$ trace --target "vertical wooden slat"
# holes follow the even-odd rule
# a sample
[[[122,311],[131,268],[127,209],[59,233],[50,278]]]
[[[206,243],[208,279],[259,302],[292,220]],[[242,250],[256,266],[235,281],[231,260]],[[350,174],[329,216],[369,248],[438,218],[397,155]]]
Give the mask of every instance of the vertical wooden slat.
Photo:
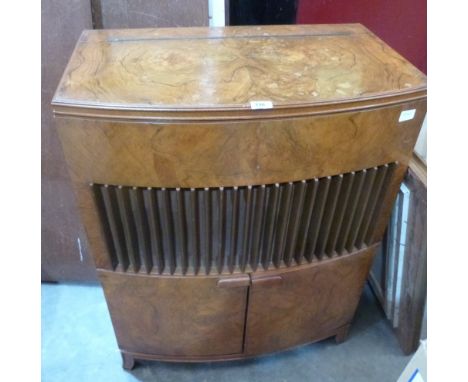
[[[118,265],[118,261],[115,250],[112,235],[106,213],[106,211],[100,188],[102,186],[91,183],[89,185],[91,189],[93,195],[101,226],[103,232],[103,236],[106,242],[107,246],[107,253],[109,257],[109,261],[111,265],[111,269],[115,270]]]
[[[147,188],[143,193],[144,202],[148,224],[150,240],[151,251],[153,260],[153,264],[156,264],[157,270],[159,274],[163,273],[165,265],[164,258],[163,248],[162,243],[162,237],[161,224],[158,211],[158,207],[155,201],[155,194],[151,188]]]
[[[316,252],[317,256],[321,259],[325,252],[326,245],[327,245],[330,234],[331,225],[334,219],[336,219],[335,213],[337,204],[341,189],[343,180],[343,175],[333,176],[331,183],[328,200],[327,201],[324,214],[321,225],[317,245]]]
[[[285,258],[288,252],[289,251],[285,251],[286,247],[287,236],[293,197],[293,189],[294,185],[291,182],[284,186],[284,191],[282,201],[282,207],[283,207],[280,211],[280,217],[278,223],[278,245],[275,250],[275,253],[273,259],[274,264],[279,267],[282,261],[288,266],[290,265],[290,259]]]
[[[274,241],[279,211],[280,199],[280,191],[279,184],[275,184],[275,186],[270,189],[269,203],[269,213],[267,217],[268,222],[266,230],[266,241],[267,245],[263,255],[262,264],[263,267],[266,271],[271,263],[272,263],[274,247]]]
[[[264,186],[263,199],[262,203],[263,209],[262,207],[261,224],[260,239],[258,253],[258,266],[262,265],[263,267],[264,262],[265,254],[267,246],[266,239],[267,241],[268,217],[268,209],[270,192],[274,186],[270,185],[268,186]]]
[[[170,274],[174,274],[177,266],[177,262],[175,248],[174,226],[173,215],[169,191],[165,188],[161,188],[161,202],[160,206],[162,210],[162,214],[164,218],[164,224],[162,225],[164,238],[163,240],[167,243],[167,254],[165,250],[164,254],[167,256],[164,262],[169,264],[169,270]]]
[[[234,270],[236,264],[237,254],[238,229],[239,211],[239,192],[237,187],[233,187],[231,191],[232,213],[231,235],[230,244],[230,249],[229,253],[228,266],[229,271],[231,274]]]
[[[348,239],[351,228],[356,211],[361,192],[367,172],[367,170],[362,170],[356,174],[347,208],[346,210],[344,219],[337,243],[336,248],[336,252],[341,255],[345,248],[346,243]]]
[[[315,256],[321,259],[325,253],[329,256],[362,247],[372,236],[373,225],[377,218],[396,163],[368,169],[301,182],[228,189],[202,189],[200,195],[197,189],[142,189],[134,187],[92,185],[108,242],[111,260],[125,270],[129,267],[137,273],[140,269],[150,273],[153,267],[162,274],[167,266],[171,274],[180,272],[185,275],[190,270],[197,274],[203,265],[206,274],[210,274],[214,267],[219,275],[227,269],[231,273],[238,267],[241,272],[258,270],[259,263],[266,270],[272,262],[277,269],[283,264],[290,267],[294,259],[299,265],[304,257],[309,263]]]
[[[146,273],[150,273],[153,265],[150,248],[148,244],[149,240],[148,225],[144,215],[144,210],[142,206],[141,194],[139,188],[133,187],[129,192],[132,215],[137,235],[138,252],[140,257],[140,263],[142,267]]]
[[[265,184],[260,187],[256,187],[254,190],[255,208],[253,220],[253,238],[250,251],[251,253],[250,261],[250,265],[253,271],[257,269],[259,261],[260,256],[261,234],[263,226],[263,221],[265,198],[266,191],[265,190]]]
[[[385,179],[380,193],[378,197],[378,201],[372,214],[371,222],[365,235],[365,241],[367,245],[373,244],[371,241],[375,226],[381,213],[382,208],[384,204],[383,203],[384,199],[387,195],[388,190],[393,178],[395,170],[398,164],[396,162],[389,164],[387,171]]]
[[[288,239],[286,247],[287,253],[285,263],[290,264],[293,258],[296,251],[296,247],[298,234],[300,229],[300,225],[301,219],[303,213],[303,209],[307,185],[306,181],[302,181],[294,186],[293,204],[294,206],[290,216],[291,221],[289,226],[289,230]]]
[[[313,259],[314,255],[319,233],[323,215],[329,192],[330,185],[331,181],[331,177],[321,178],[316,202],[308,234],[309,236],[307,243],[306,251],[305,256],[310,263]]]
[[[225,234],[226,228],[226,197],[225,192],[223,187],[220,187],[218,194],[218,203],[219,211],[218,209],[219,216],[218,227],[219,249],[218,247],[217,267],[218,273],[222,273],[224,265],[225,259],[225,248],[226,232]]]
[[[271,260],[272,264],[277,268],[279,265],[280,260],[279,256],[279,252],[281,236],[281,225],[284,207],[284,200],[285,190],[283,186],[278,184],[278,194],[279,192],[277,206],[275,217],[274,226],[274,232],[272,246],[271,251],[272,249]]]
[[[332,256],[336,251],[336,247],[338,238],[342,225],[344,219],[345,213],[351,193],[356,173],[352,172],[344,175],[343,182],[341,189],[341,193],[336,209],[336,215],[333,221],[332,226],[330,230],[330,239],[328,243],[326,248],[326,252],[328,256]]]
[[[247,259],[247,264],[251,267],[253,263],[256,256],[254,252],[255,246],[255,239],[257,227],[256,226],[257,214],[258,216],[257,206],[259,190],[258,185],[252,188],[251,204],[252,204],[251,208],[249,237],[249,243],[247,251],[248,254]]]
[[[245,211],[243,229],[243,243],[241,256],[239,265],[241,272],[244,272],[249,259],[249,255],[248,251],[251,238],[251,225],[252,203],[252,186],[249,186],[244,190],[245,194]]]
[[[296,263],[301,264],[303,258],[305,258],[306,248],[307,246],[308,234],[312,218],[312,213],[314,209],[316,199],[319,186],[319,179],[314,179],[307,184],[306,198],[305,201],[305,207],[304,218],[302,221],[302,237],[299,237],[299,249],[296,253]]]
[[[203,192],[204,206],[204,224],[205,242],[204,265],[205,270],[205,274],[209,274],[211,270],[212,260],[212,205],[211,191],[209,188],[205,188]]]
[[[350,253],[355,247],[356,241],[359,230],[362,223],[363,218],[376,176],[377,168],[375,167],[367,171],[367,174],[358,203],[355,216],[353,220],[351,230],[348,239],[346,243],[346,248]]]
[[[192,246],[191,250],[192,256],[192,265],[194,270],[194,274],[197,275],[200,269],[201,262],[200,253],[200,221],[199,210],[198,191],[191,187],[190,194],[191,216],[190,233],[192,240]]]
[[[126,189],[124,190],[122,186],[118,186],[115,190],[116,193],[117,203],[125,241],[125,246],[128,256],[131,268],[134,272],[138,272],[140,267],[140,263],[139,258],[136,252],[136,235],[133,228],[129,213],[128,201],[127,200]]]
[[[180,245],[180,250],[181,254],[180,259],[181,270],[183,275],[185,275],[187,271],[188,267],[188,257],[187,236],[186,213],[184,196],[184,192],[177,188],[176,191],[176,197],[178,214],[177,215],[177,226],[178,228],[176,232],[177,241]]]
[[[385,165],[378,168],[375,181],[367,204],[365,213],[359,230],[355,244],[356,248],[361,249],[364,243],[365,235],[368,230],[377,201],[382,189],[388,168],[388,165]]]
[[[100,189],[107,218],[111,234],[112,240],[119,266],[121,267],[123,271],[126,271],[128,264],[128,258],[124,250],[123,236],[121,232],[121,228],[118,223],[119,221],[116,210],[108,185],[100,186]]]

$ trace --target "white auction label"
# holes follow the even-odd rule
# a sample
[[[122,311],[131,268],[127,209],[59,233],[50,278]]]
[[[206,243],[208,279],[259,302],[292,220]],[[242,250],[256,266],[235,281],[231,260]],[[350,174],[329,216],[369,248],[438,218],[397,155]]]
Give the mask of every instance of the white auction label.
[[[399,122],[402,122],[410,120],[414,118],[416,111],[416,109],[411,109],[409,110],[405,110],[400,113]]]
[[[272,101],[251,101],[250,103],[251,109],[269,109],[273,108],[273,106]]]

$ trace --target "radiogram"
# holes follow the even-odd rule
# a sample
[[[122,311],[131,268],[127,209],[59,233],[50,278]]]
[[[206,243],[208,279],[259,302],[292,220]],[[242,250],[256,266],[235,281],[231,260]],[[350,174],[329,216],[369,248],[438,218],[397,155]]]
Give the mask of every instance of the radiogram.
[[[52,102],[58,129],[90,249],[102,283],[125,368],[132,368],[136,359],[179,361],[229,360],[260,355],[335,336],[338,343],[345,339],[376,249],[384,233],[389,215],[426,113],[426,77],[360,24],[243,27],[143,29],[83,31]]]

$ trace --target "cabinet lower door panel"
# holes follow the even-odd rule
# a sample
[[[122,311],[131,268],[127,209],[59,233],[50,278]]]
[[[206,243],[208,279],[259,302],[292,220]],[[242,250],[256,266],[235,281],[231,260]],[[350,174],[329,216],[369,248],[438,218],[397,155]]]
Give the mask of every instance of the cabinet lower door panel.
[[[99,275],[102,283],[120,349],[135,353],[181,357],[226,355],[243,353],[243,336],[248,286],[218,287],[219,277],[175,277],[135,275],[101,271]]]
[[[249,305],[246,330],[246,354],[251,355],[271,352],[322,339],[335,334],[338,329],[350,323],[358,303],[374,252],[374,248],[364,250],[356,254],[321,261],[297,268],[264,274],[252,275],[252,283],[249,293]]]

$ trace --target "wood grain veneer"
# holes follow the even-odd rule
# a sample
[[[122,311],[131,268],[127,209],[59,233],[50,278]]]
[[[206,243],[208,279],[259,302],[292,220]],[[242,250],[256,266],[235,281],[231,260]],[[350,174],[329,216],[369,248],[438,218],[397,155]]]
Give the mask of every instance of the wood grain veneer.
[[[382,238],[396,193],[403,178],[426,111],[426,78],[416,69],[360,24],[335,25],[83,31],[53,100],[58,129],[92,253],[102,281],[125,368],[132,368],[135,358],[180,361],[228,360],[263,354],[335,335],[338,343],[345,339],[375,247]],[[271,100],[272,109],[251,110],[250,101]],[[400,123],[401,111],[415,109],[414,118]]]
[[[249,312],[247,317],[245,350],[247,354],[259,354],[271,352],[271,349],[285,349],[312,341],[324,332],[334,332],[350,323],[360,297],[373,257],[375,248],[370,248],[340,258],[312,264],[299,268],[270,272],[268,276],[252,274],[252,285],[249,291]]]
[[[425,76],[360,24],[349,25],[279,26],[208,28],[191,28],[106,31],[84,31],[55,96],[54,103],[92,108],[168,110],[201,110],[213,107],[225,109],[245,108],[254,97],[272,100],[275,107],[340,102],[351,99],[356,101],[426,90]]]
[[[241,273],[285,267],[342,255],[373,244],[374,229],[381,205],[398,164],[392,163],[377,167],[330,177],[279,184],[247,187],[189,189],[143,188],[92,184],[93,190],[108,244],[110,260],[115,269],[136,273],[175,274],[217,274]]]
[[[241,354],[243,349],[243,336],[248,287],[243,276],[228,279],[232,284],[234,280],[245,281],[230,287],[221,287],[218,282],[226,280],[213,277],[178,277],[132,276],[114,272],[100,271],[99,276],[103,286],[120,348],[130,351],[151,354],[163,354],[169,356],[205,356],[225,354]]]

